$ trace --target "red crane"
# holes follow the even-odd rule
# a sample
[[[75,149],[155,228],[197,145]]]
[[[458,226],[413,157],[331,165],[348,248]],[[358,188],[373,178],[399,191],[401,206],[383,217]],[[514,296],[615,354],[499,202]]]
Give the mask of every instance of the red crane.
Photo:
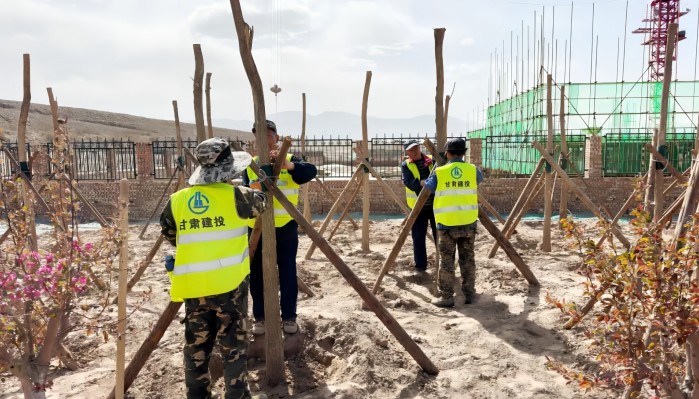
[[[667,38],[669,24],[674,23],[678,23],[680,17],[688,13],[688,11],[680,11],[679,6],[680,0],[651,0],[649,9],[650,15],[641,21],[649,24],[651,26],[636,29],[631,33],[641,33],[645,35],[645,40],[642,45],[649,45],[649,52],[648,63],[650,68],[649,73],[649,81],[658,81],[662,80],[665,62]],[[685,31],[678,31],[677,42],[686,38]],[[673,61],[677,53],[677,46],[675,46],[675,54],[673,54]]]

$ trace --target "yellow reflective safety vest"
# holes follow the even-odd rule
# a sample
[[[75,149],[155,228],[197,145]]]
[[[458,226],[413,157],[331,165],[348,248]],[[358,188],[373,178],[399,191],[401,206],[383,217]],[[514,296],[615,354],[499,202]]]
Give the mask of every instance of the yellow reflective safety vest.
[[[282,169],[276,184],[277,186],[291,203],[296,207],[298,205],[300,185],[294,182],[287,169]],[[275,197],[273,201],[274,219],[276,228],[281,227],[290,222],[293,218],[283,207]],[[258,181],[258,177],[250,168],[246,168],[246,172],[250,183]],[[249,227],[254,227],[255,220],[251,219],[248,223]],[[259,157],[257,156],[253,158],[254,162],[259,164]],[[287,160],[291,162],[292,154],[287,154]]]
[[[236,289],[250,272],[250,266],[248,253],[247,220],[239,217],[235,204],[234,187],[226,183],[217,183],[208,185],[198,185],[181,190],[171,195],[171,208],[177,227],[175,263],[171,278],[172,284],[170,293],[172,298],[199,298],[228,292]]]
[[[452,162],[436,168],[437,185],[435,193],[433,209],[436,222],[445,226],[459,226],[471,224],[478,219],[477,173],[476,166],[469,163],[461,162]]]
[[[413,209],[416,202],[418,194],[410,189],[406,185],[405,192],[407,204],[410,209]],[[406,161],[406,165],[412,174],[414,178],[420,180],[420,174],[417,166],[412,159],[408,158]],[[431,172],[434,167],[434,163],[429,164],[429,171]],[[432,155],[427,155],[428,158],[432,159]]]

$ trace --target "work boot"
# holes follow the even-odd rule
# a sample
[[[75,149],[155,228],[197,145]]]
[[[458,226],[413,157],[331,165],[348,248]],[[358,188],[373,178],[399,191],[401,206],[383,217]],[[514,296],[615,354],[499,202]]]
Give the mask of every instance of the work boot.
[[[450,298],[443,298],[432,303],[436,306],[442,308],[450,308],[454,306],[454,301],[453,297],[448,297]]]
[[[298,324],[293,320],[289,320],[287,321],[283,321],[283,330],[285,333],[292,334],[296,334],[298,331]]]
[[[261,321],[255,321],[252,328],[252,334],[255,335],[261,335],[265,334],[265,327],[264,320],[259,320]]]

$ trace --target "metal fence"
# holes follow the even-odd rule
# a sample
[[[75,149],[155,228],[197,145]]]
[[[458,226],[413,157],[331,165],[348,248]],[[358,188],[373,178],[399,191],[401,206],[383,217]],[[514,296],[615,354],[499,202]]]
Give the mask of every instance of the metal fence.
[[[118,180],[124,178],[129,179],[133,179],[137,176],[135,143],[128,140],[109,140],[88,140],[72,141],[71,146],[73,152],[72,161],[73,173],[72,178],[76,180]],[[53,149],[51,144],[49,155],[51,157]]]
[[[644,174],[649,168],[648,164],[650,157],[645,145],[652,143],[653,131],[648,130],[634,133],[623,133],[609,132],[604,135],[602,143],[603,176],[632,176]],[[691,166],[691,150],[694,148],[696,133],[666,133],[666,144],[668,148],[667,158],[674,167],[681,172],[685,170]]]
[[[0,151],[0,174],[3,178],[10,177],[19,172],[17,165],[11,161],[4,151]],[[18,155],[18,142],[12,143],[4,143],[4,148],[8,150],[12,155],[17,162],[19,160]],[[31,159],[32,154],[30,145],[26,143],[26,158],[27,160]]]
[[[547,140],[547,136],[486,136],[483,146],[483,165],[485,177],[522,177],[531,175],[542,155],[530,144],[535,140],[545,145]],[[569,176],[583,175],[585,171],[585,157],[586,135],[566,135],[566,143],[569,153],[569,160],[566,172]],[[553,156],[557,161],[561,152],[560,136],[554,138],[554,144],[555,150]]]
[[[187,174],[190,175],[196,169],[197,165],[193,159],[183,153],[182,158],[178,160],[177,147],[177,141],[174,139],[156,140],[152,142],[153,175],[155,179],[170,179],[174,174],[176,170],[178,162],[180,163]],[[188,149],[192,154],[198,143],[196,139],[190,139],[186,140],[182,140],[182,145],[183,149]],[[245,142],[238,141],[239,144],[245,148]],[[228,138],[228,142],[232,142],[232,138]]]

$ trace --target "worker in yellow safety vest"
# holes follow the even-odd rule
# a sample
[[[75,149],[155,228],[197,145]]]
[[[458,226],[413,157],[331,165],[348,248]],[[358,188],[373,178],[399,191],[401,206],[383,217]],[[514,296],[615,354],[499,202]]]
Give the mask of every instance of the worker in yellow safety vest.
[[[246,375],[247,371],[248,295],[250,266],[248,252],[247,220],[256,217],[266,208],[266,195],[256,190],[231,185],[230,181],[243,173],[253,159],[246,152],[233,152],[225,139],[213,138],[200,143],[193,152],[200,164],[189,179],[190,187],[177,191],[171,196],[160,217],[161,231],[165,239],[176,247],[176,256],[168,271],[172,281],[170,293],[173,300],[185,300],[185,332],[184,361],[187,398],[210,398],[209,358],[217,337],[223,359],[226,398],[251,397]]]
[[[419,142],[415,138],[405,142],[404,147],[406,154],[406,158],[401,165],[401,171],[402,181],[405,187],[406,200],[409,208],[413,209],[419,195],[427,179],[435,166],[431,156],[422,153]],[[414,260],[415,276],[419,278],[424,276],[428,265],[427,259],[426,240],[428,225],[431,225],[432,236],[437,238],[436,223],[433,211],[433,206],[434,194],[431,193],[422,207],[415,220],[411,228],[411,234],[413,246],[413,256]]]
[[[299,329],[297,322],[297,308],[298,290],[296,257],[298,249],[298,224],[282,206],[275,197],[273,201],[277,260],[279,280],[280,315],[275,317],[281,317],[283,331],[288,334],[296,334]],[[315,178],[317,171],[316,166],[295,155],[288,154],[282,164],[279,176],[276,177],[276,185],[294,206],[298,206],[299,191],[300,185],[304,184]],[[252,309],[254,320],[252,331],[253,335],[261,335],[265,333],[265,315],[264,308],[264,291],[262,258],[260,254],[262,250],[262,240],[260,240],[251,263],[250,282],[250,291],[252,298]],[[257,130],[254,125],[252,130],[254,134],[266,133],[270,161],[273,165],[277,158],[279,137],[276,124],[270,120],[266,120],[266,129]],[[242,179],[244,185],[255,187],[260,184],[259,178],[249,167]],[[256,157],[255,162],[260,158]]]
[[[447,164],[437,168],[434,174],[427,179],[424,186],[435,194],[433,209],[437,224],[440,262],[437,280],[440,299],[433,303],[439,307],[454,307],[454,286],[456,282],[455,269],[455,255],[458,248],[459,266],[462,278],[461,287],[466,305],[472,303],[475,295],[475,236],[477,231],[478,209],[478,185],[483,179],[482,173],[475,165],[465,162],[463,158],[466,151],[465,139],[455,138],[447,141],[445,148]]]

